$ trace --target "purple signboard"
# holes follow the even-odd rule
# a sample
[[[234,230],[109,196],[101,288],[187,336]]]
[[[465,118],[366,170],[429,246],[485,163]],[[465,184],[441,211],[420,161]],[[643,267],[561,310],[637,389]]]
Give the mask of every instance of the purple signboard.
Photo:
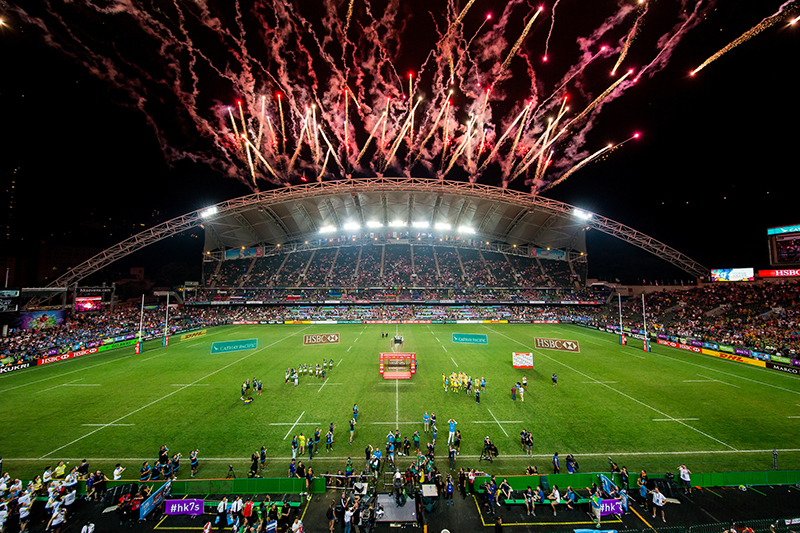
[[[601,512],[601,516],[613,515],[622,515],[624,511],[623,510],[623,506],[621,500],[613,499],[603,499],[602,502]]]
[[[698,347],[702,347],[703,345],[703,343],[699,341],[694,340],[690,340],[686,343],[692,346]]]
[[[800,366],[800,360],[796,359],[792,359],[792,365],[795,366]]]
[[[750,354],[752,353],[748,350],[738,348],[734,348],[733,352],[737,355],[748,356],[752,355]]]
[[[204,507],[204,499],[184,499],[180,500],[166,500],[165,514],[170,515],[179,515],[183,514],[195,516],[202,515]]]

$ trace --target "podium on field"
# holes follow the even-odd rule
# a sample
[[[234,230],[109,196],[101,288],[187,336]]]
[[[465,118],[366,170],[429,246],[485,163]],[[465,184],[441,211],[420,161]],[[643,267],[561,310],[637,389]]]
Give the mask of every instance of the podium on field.
[[[384,379],[410,379],[416,372],[416,353],[399,353],[389,352],[389,353],[379,353],[379,372]]]

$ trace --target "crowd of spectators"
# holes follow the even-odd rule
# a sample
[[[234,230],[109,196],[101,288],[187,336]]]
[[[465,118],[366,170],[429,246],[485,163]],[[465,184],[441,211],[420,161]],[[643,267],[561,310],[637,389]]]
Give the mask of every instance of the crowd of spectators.
[[[479,287],[486,286],[497,286],[493,279],[482,258],[478,250],[470,249],[463,249],[458,252],[461,258],[461,261],[465,275],[465,284],[469,286]]]
[[[495,286],[504,287],[511,287],[516,286],[516,282],[513,268],[506,258],[501,254],[490,252],[481,252],[487,266],[493,277]]]
[[[548,285],[545,275],[536,259],[530,259],[517,256],[507,256],[516,274],[516,284],[522,286],[534,286],[543,287]]]
[[[437,278],[436,269],[433,253],[433,248],[429,246],[413,246],[414,259],[415,285],[424,287],[429,286],[435,286]]]
[[[578,265],[575,275],[567,262],[506,255],[464,247],[397,244],[389,243],[321,249],[315,252],[300,251],[266,257],[227,260],[219,264],[207,261],[204,265],[204,286],[220,288],[242,287],[341,286],[404,286],[431,287],[435,286],[500,287],[572,287],[575,281],[584,282],[586,277],[585,263]]]
[[[435,251],[439,272],[439,278],[436,285],[443,286],[459,287],[462,283],[462,270],[459,261],[458,253],[455,248],[443,247],[435,247]]]
[[[383,273],[381,285],[388,286],[412,286],[412,273],[410,245],[385,245]]]
[[[616,298],[609,299],[607,292],[572,291],[565,289],[477,289],[462,287],[445,289],[377,289],[342,291],[330,289],[231,289],[218,293],[213,289],[198,290],[197,300],[170,310],[169,327],[171,334],[203,327],[228,323],[233,320],[458,320],[464,319],[507,320],[559,319],[586,322],[601,326],[619,323],[619,311]],[[718,284],[666,289],[648,293],[645,298],[648,331],[687,337],[785,355],[795,355],[800,349],[800,282],[782,283]],[[15,364],[42,357],[98,346],[103,340],[138,333],[140,310],[138,305],[99,313],[71,313],[63,325],[42,329],[10,330],[7,336],[0,338],[0,358],[4,364]],[[159,336],[164,332],[164,306],[144,311],[143,336]],[[634,298],[622,304],[623,324],[638,329],[643,325],[641,299]],[[327,302],[338,301],[340,305],[297,305],[297,301]],[[610,302],[590,305],[562,305],[561,302],[588,302]],[[274,305],[243,305],[255,299],[268,301]]]
[[[321,249],[316,251],[306,272],[302,284],[305,286],[326,286],[328,282],[329,276],[336,254],[337,249]]]

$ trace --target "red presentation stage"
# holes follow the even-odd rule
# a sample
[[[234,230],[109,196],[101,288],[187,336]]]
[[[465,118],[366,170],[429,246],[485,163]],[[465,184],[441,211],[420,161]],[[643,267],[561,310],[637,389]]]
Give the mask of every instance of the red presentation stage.
[[[416,373],[416,353],[379,353],[379,372],[384,379],[410,379],[412,375]]]

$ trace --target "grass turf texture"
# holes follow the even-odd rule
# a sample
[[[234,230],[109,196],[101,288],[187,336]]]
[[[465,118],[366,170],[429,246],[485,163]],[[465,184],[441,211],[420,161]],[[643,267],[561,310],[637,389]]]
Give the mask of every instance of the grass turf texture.
[[[648,355],[635,346],[621,347],[613,336],[571,325],[339,325],[227,326],[208,329],[208,335],[182,342],[175,336],[166,350],[153,340],[139,357],[128,347],[0,376],[0,397],[4,420],[0,443],[5,469],[15,477],[29,478],[63,459],[74,465],[88,457],[92,469],[101,468],[109,475],[118,461],[128,468],[124,479],[136,479],[143,460],[154,462],[161,443],[184,456],[179,478],[189,477],[189,451],[200,448],[200,478],[224,477],[231,463],[239,477],[247,474],[250,455],[264,444],[269,452],[265,475],[286,476],[292,435],[322,429],[321,453],[309,462],[317,474],[344,468],[344,458],[351,455],[361,466],[366,444],[385,448],[385,436],[398,420],[403,437],[420,430],[422,449],[431,437],[422,433],[422,415],[426,410],[437,414],[439,432],[436,450],[441,470],[446,468],[447,419],[454,417],[463,436],[458,466],[477,467],[483,436],[490,435],[501,452],[493,464],[479,463],[484,470],[500,474],[522,474],[528,464],[537,465],[542,473],[551,472],[550,458],[557,450],[562,458],[573,452],[583,471],[606,471],[608,455],[632,472],[644,468],[651,472],[674,471],[683,461],[695,472],[771,470],[772,448],[792,449],[800,421],[800,381],[793,376],[656,345]],[[379,336],[385,330],[404,334],[404,351],[416,351],[419,370],[411,380],[387,381],[378,375],[378,352],[391,351],[390,340]],[[441,374],[456,371],[487,379],[487,390],[478,406],[471,395],[443,391]],[[301,376],[299,386],[283,385],[286,366],[321,362],[323,358],[336,361],[326,381]],[[579,340],[581,353],[533,349],[535,336]],[[210,355],[211,342],[258,338],[258,349]],[[253,376],[264,381],[264,393],[247,406],[240,399],[240,384]],[[304,333],[340,333],[340,344],[302,346]],[[534,352],[534,370],[512,369],[511,352]],[[488,334],[488,345],[453,344],[452,333]],[[519,444],[519,432],[524,428],[533,432],[535,458],[525,458]],[[800,470],[800,451],[780,451],[779,468]],[[511,401],[510,388],[526,374],[529,386],[524,403]],[[324,452],[324,434],[330,421],[338,425],[333,453]],[[354,402],[360,409],[354,444],[349,446],[349,422]],[[552,387],[550,375],[558,373],[558,387]]]

